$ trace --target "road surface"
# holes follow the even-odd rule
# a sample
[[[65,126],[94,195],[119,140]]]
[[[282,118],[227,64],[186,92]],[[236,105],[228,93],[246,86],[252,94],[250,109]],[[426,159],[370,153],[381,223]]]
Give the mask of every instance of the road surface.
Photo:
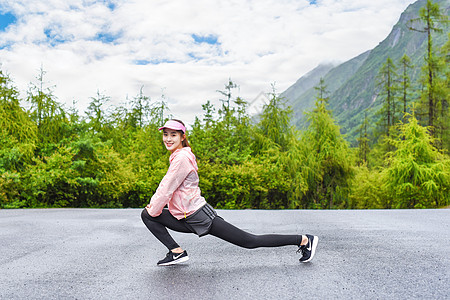
[[[316,256],[310,264],[300,264],[294,247],[243,249],[211,236],[199,238],[192,234],[173,233],[175,238],[188,252],[191,260],[181,265],[166,267],[156,267],[156,262],[168,252],[145,227],[140,218],[140,209],[32,209],[26,210],[0,210],[0,299],[257,299],[450,299],[450,210],[241,210],[218,210],[219,215],[236,226],[254,233],[311,233],[321,237]]]

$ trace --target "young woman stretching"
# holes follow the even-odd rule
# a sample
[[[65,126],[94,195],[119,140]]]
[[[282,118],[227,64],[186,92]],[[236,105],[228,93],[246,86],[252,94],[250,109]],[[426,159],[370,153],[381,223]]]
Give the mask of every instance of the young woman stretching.
[[[308,262],[313,258],[318,242],[318,237],[311,235],[281,235],[277,234],[257,235],[248,233],[226,222],[223,218],[219,217],[215,211],[205,200],[201,195],[199,187],[198,169],[195,156],[192,152],[186,137],[186,129],[182,121],[176,120],[170,120],[158,130],[163,130],[163,141],[167,149],[171,152],[169,169],[159,185],[150,202],[141,213],[142,220],[155,237],[168,248],[169,252],[164,259],[160,260],[157,264],[161,266],[171,265],[187,261],[189,258],[187,252],[178,245],[168,232],[167,228],[178,232],[195,233],[200,236],[210,234],[231,243],[244,248],[275,247],[290,245],[295,245],[299,247],[298,252],[303,253],[300,262]]]

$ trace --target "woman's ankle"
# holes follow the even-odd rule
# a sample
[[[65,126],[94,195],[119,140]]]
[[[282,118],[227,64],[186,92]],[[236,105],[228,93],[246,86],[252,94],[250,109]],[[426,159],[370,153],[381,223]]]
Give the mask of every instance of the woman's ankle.
[[[300,245],[301,246],[306,245],[308,242],[308,237],[306,235],[302,235],[302,239]]]
[[[176,253],[182,253],[184,250],[180,247],[172,249],[171,248],[171,252]]]

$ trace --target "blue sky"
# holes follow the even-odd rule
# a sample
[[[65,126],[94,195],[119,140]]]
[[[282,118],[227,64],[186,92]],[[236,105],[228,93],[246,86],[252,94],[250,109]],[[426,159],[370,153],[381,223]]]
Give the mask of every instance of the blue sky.
[[[4,12],[3,14],[0,10],[0,32],[3,31],[5,31],[7,27],[11,24],[15,24],[17,20],[15,16],[12,13],[8,12]]]
[[[195,42],[201,44],[199,43],[204,43],[212,45],[216,45],[221,43],[218,42],[218,36],[213,34],[203,35],[195,34],[195,33],[191,35]]]
[[[2,69],[8,73],[24,96],[30,82],[34,82],[41,66],[45,69],[47,86],[51,87],[61,103],[71,106],[74,101],[82,112],[97,91],[110,97],[113,105],[126,104],[127,100],[137,95],[142,86],[145,95],[156,101],[164,95],[173,115],[190,123],[202,113],[201,106],[208,100],[219,106],[220,94],[215,91],[222,89],[230,77],[241,87],[234,94],[250,102],[262,92],[269,92],[273,82],[281,93],[311,69],[324,62],[342,62],[374,47],[387,36],[403,10],[414,1],[410,0],[308,0],[193,1],[173,0],[106,0],[102,1],[60,0],[26,0],[0,1],[0,61]]]

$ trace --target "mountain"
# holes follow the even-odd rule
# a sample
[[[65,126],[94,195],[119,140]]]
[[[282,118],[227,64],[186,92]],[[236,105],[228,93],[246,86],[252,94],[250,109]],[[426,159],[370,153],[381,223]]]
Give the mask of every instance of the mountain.
[[[336,66],[336,64],[321,64],[300,78],[295,84],[290,87],[284,92],[283,91],[283,96],[288,99],[296,99],[298,98],[307,91],[314,87],[320,79],[320,78],[325,76],[330,70]]]
[[[329,95],[329,107],[333,112],[333,116],[341,128],[341,132],[347,135],[348,140],[353,143],[356,141],[357,130],[362,122],[365,110],[368,109],[368,117],[370,118],[381,108],[381,101],[377,99],[376,77],[381,67],[389,56],[398,66],[401,57],[406,54],[410,57],[414,67],[410,75],[414,88],[420,88],[417,82],[420,75],[426,51],[426,34],[415,31],[409,30],[409,20],[417,18],[419,14],[419,9],[426,4],[426,0],[420,0],[408,6],[402,14],[399,20],[388,36],[373,49],[331,69],[324,74],[318,71],[314,72],[317,68],[300,78],[296,83],[281,94],[292,108],[294,112],[293,121],[296,126],[300,128],[304,127],[306,123],[305,111],[309,111],[313,108],[317,93],[314,88],[323,76]],[[434,49],[440,48],[447,41],[447,32],[433,35]],[[439,0],[434,2],[439,4],[440,8],[448,15],[450,8],[450,0]],[[316,74],[313,81],[310,73]],[[321,67],[322,71],[327,69]],[[370,123],[375,123],[375,119]]]
[[[289,100],[293,99],[297,100],[289,103],[293,109],[295,122],[298,127],[302,127],[306,122],[306,116],[304,113],[310,110],[314,105],[317,92],[314,88],[318,83],[321,77],[324,78],[327,85],[327,91],[331,93],[336,91],[341,86],[350,78],[354,75],[361,65],[369,55],[370,51],[368,51],[344,63],[332,68],[328,65],[323,67],[319,66],[299,79],[296,83],[280,95]],[[292,92],[297,90],[297,86],[303,87],[303,92],[296,95]],[[320,72],[325,70],[329,68],[327,72]],[[304,84],[305,81],[308,85]]]

